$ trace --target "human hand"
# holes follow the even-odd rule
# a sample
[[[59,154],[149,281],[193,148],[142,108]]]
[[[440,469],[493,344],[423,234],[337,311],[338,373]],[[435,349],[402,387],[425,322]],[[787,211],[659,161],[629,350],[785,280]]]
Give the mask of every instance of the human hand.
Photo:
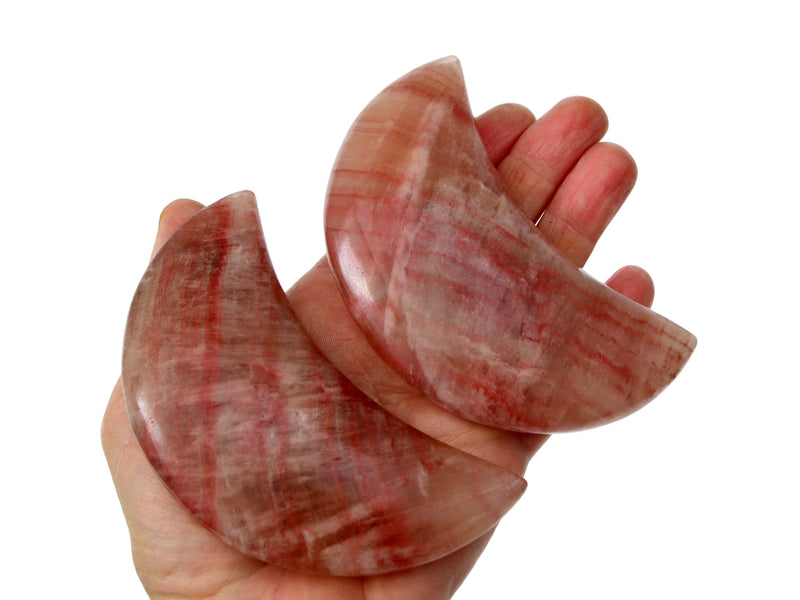
[[[149,464],[130,429],[119,384],[112,395],[103,424],[103,444],[131,533],[134,562],[145,587],[152,597],[321,598],[449,598],[482,552],[489,535],[447,557],[411,570],[369,578],[334,578],[305,575],[266,565],[230,549],[200,524],[177,502]],[[615,145],[599,143],[608,125],[602,109],[590,100],[574,98],[562,102],[538,121],[518,105],[501,105],[477,119],[479,131],[513,198],[538,225],[543,235],[579,266],[584,263],[602,232],[633,186],[636,168],[627,153]],[[546,436],[510,433],[471,423],[438,408],[387,367],[369,346],[343,304],[326,260],[322,260],[288,292],[292,306],[316,344],[338,369],[393,414],[441,441],[522,474],[530,457],[544,441]],[[625,268],[613,276],[608,285],[648,306],[654,290],[647,274],[636,268]],[[171,204],[163,211],[155,248],[202,206],[184,199]]]

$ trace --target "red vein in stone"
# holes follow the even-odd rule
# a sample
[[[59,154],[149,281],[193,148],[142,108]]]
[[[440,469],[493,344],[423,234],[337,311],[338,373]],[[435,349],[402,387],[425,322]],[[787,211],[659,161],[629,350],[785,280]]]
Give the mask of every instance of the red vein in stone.
[[[218,236],[224,235],[224,241],[213,240],[214,246],[214,264],[218,266],[209,272],[207,301],[205,319],[206,326],[204,330],[206,334],[205,345],[206,352],[204,369],[207,380],[216,384],[200,386],[199,403],[203,408],[203,429],[205,434],[201,446],[203,472],[208,475],[202,479],[202,491],[203,510],[209,527],[219,529],[216,501],[217,464],[216,457],[216,428],[220,404],[228,399],[215,397],[219,393],[220,371],[219,364],[221,351],[226,347],[222,332],[226,315],[224,313],[225,269],[228,265],[227,256],[231,245],[229,237],[231,231],[232,207],[226,206],[226,210],[219,213],[219,220],[214,224]]]

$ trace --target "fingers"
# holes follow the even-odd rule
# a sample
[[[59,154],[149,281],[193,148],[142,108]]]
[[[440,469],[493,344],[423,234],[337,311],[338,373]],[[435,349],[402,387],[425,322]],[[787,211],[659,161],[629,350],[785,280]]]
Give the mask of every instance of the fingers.
[[[477,120],[483,138],[512,198],[530,218],[538,222],[539,232],[578,266],[583,266],[603,233],[631,191],[636,181],[637,169],[632,157],[620,146],[600,142],[607,129],[608,121],[603,109],[589,98],[574,97],[563,100],[537,121],[531,121],[522,135],[514,128],[525,122],[522,111],[515,112],[516,105],[503,105],[490,111]],[[611,288],[647,307],[652,305],[654,294],[653,282],[647,272],[637,267],[627,266],[618,271],[606,282]],[[500,130],[504,127],[510,128],[506,136]]]
[[[589,148],[566,177],[545,210],[538,224],[540,231],[548,241],[557,247],[577,266],[583,266],[594,248],[598,240],[631,191],[636,181],[637,169],[632,157],[621,147],[614,144],[598,143]]]
[[[202,203],[187,199],[179,199],[172,202],[165,207],[162,212],[159,219],[158,229],[151,258],[157,253],[169,237],[193,215],[203,208]]]
[[[561,101],[541,118],[533,123],[517,140],[513,148],[498,166],[498,170],[512,198],[532,220],[537,220],[562,181],[586,150],[599,141],[607,130],[608,122],[604,110],[595,102],[587,98],[573,97]]]
[[[518,139],[535,120],[534,116],[526,107],[510,103],[497,106],[476,118],[476,126],[493,164],[497,165],[507,156]]]
[[[653,281],[647,272],[639,267],[635,266],[627,266],[621,268],[608,279],[607,285],[616,291],[646,307],[651,307],[653,302],[655,293]]]

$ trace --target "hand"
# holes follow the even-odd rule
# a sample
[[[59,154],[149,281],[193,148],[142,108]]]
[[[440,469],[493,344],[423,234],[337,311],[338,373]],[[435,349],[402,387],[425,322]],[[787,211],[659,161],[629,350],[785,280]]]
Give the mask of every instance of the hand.
[[[112,393],[102,426],[103,445],[131,535],[134,564],[148,594],[154,598],[188,598],[339,599],[389,600],[450,598],[478,558],[491,534],[438,561],[408,571],[368,578],[339,578],[304,575],[267,565],[236,552],[197,522],[171,494],[148,462],[129,426],[119,382]],[[619,146],[599,142],[608,127],[605,114],[595,102],[584,98],[565,99],[538,121],[520,105],[501,105],[476,119],[481,136],[511,195],[549,240],[579,266],[583,266],[599,237],[633,187],[637,172],[631,157]],[[323,258],[288,293],[291,304],[314,341],[338,369],[393,414],[441,441],[521,474],[547,436],[505,432],[468,422],[443,410],[408,385],[375,354],[346,310],[327,264]],[[642,269],[625,267],[613,275],[607,285],[648,307],[653,300],[653,284]],[[166,206],[161,217],[154,251],[203,205],[181,199]]]

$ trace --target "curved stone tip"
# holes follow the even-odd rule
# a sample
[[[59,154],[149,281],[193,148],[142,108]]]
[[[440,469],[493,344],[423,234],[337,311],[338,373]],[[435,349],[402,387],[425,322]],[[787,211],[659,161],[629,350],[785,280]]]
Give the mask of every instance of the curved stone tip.
[[[255,194],[249,190],[243,190],[232,193],[218,201],[220,203],[243,204],[252,204],[253,206],[257,206]]]
[[[456,68],[461,70],[461,63],[457,56],[453,55],[451,55],[435,60],[425,65],[429,67],[434,66],[438,66]]]
[[[466,84],[463,71],[460,60],[454,55],[450,55],[427,63],[417,68],[395,81],[395,84],[402,83],[410,83],[414,81],[427,81],[431,83],[433,88],[444,86],[443,89],[448,89],[455,93],[457,89],[462,94],[466,95]]]

